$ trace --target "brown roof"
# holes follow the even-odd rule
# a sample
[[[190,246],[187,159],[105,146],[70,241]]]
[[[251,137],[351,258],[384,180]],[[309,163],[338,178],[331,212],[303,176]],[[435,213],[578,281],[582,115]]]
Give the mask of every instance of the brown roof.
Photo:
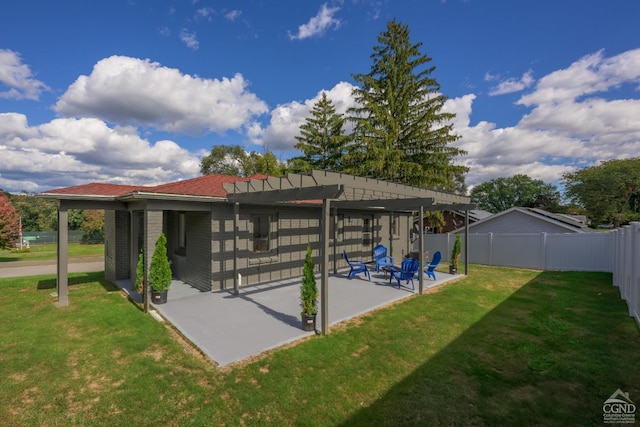
[[[112,196],[112,197],[125,195],[134,191],[147,189],[149,187],[140,186],[126,185],[102,183],[90,183],[81,185],[50,190],[43,192],[47,194],[84,195],[99,196]]]
[[[252,179],[266,179],[268,175],[260,174],[249,177],[243,177],[219,175],[210,174],[190,179],[163,184],[155,186],[140,186],[102,183],[92,183],[69,187],[50,190],[43,193],[48,194],[58,194],[88,196],[106,196],[117,197],[122,196],[136,192],[141,192],[163,194],[171,194],[195,196],[222,197],[226,197],[227,193],[223,187],[223,183],[231,183],[239,181],[248,181]]]
[[[175,194],[197,196],[222,197],[226,197],[228,192],[223,189],[223,183],[231,183],[239,181],[248,181],[252,179],[265,179],[268,175],[255,175],[251,177],[242,177],[210,174],[191,179],[163,184],[151,188],[147,188],[142,191],[165,194]]]

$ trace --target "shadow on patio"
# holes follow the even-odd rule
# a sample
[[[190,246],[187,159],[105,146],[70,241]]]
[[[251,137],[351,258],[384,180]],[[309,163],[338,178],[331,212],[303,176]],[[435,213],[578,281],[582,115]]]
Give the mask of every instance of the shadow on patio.
[[[205,354],[221,366],[237,362],[314,334],[301,329],[299,294],[300,277],[281,281],[260,284],[241,288],[238,297],[227,291],[201,292],[179,281],[173,281],[167,303],[154,308]],[[332,325],[408,297],[417,294],[417,279],[415,293],[409,288],[389,285],[389,279],[382,274],[372,273],[371,281],[358,277],[348,281],[345,271],[329,277],[329,324]],[[444,273],[438,273],[436,282],[425,278],[425,290],[463,276],[454,276]],[[321,328],[319,312],[317,328]]]

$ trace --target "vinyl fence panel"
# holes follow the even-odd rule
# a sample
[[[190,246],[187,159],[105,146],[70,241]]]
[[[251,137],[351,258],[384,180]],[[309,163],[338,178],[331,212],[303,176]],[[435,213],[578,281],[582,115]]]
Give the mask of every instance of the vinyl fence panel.
[[[478,264],[547,270],[572,271],[597,271],[612,272],[614,268],[614,256],[615,242],[613,233],[471,233],[469,237],[469,251],[471,263]],[[448,262],[455,237],[455,233],[447,234],[425,234],[425,250],[432,254],[439,249],[443,255],[443,262]],[[463,246],[463,260],[467,248]]]

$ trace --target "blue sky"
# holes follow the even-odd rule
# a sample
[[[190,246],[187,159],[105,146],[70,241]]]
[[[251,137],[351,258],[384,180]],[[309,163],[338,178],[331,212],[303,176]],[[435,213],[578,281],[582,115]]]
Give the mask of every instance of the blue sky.
[[[2,3],[0,12],[0,188],[10,192],[33,192],[96,181],[129,184],[154,184],[199,176],[199,160],[218,144],[242,144],[248,151],[269,149],[283,160],[295,155],[295,136],[322,91],[326,91],[340,113],[352,106],[353,74],[370,72],[370,57],[379,35],[393,18],[409,26],[412,43],[423,42],[422,51],[429,56],[443,94],[449,97],[445,109],[456,114],[454,129],[461,137],[457,144],[469,154],[455,161],[469,166],[468,186],[520,173],[555,184],[564,172],[610,159],[640,156],[640,2],[636,0],[353,0],[331,1],[299,0],[176,0],[44,1],[23,0]]]

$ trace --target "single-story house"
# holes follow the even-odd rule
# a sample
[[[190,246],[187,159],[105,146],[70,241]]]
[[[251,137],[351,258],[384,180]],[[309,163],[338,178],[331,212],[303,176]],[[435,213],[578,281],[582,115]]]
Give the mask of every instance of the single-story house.
[[[469,225],[469,233],[476,233],[580,233],[591,232],[595,230],[589,228],[585,217],[553,213],[537,208],[531,208],[513,207],[504,211],[494,214]],[[457,230],[462,232],[462,227]]]
[[[471,209],[473,210],[464,211],[456,210],[443,212],[444,226],[433,226],[429,218],[427,217],[423,218],[423,231],[426,233],[448,233],[456,230],[464,226],[465,226],[467,219],[471,225],[472,224],[488,217],[492,215],[492,213],[481,209]],[[416,224],[416,233],[419,229],[417,223]]]
[[[105,209],[105,278],[113,282],[126,279],[134,281],[140,249],[144,247],[147,271],[156,240],[162,232],[167,236],[167,249],[175,277],[202,291],[233,290],[237,293],[240,287],[302,275],[306,246],[310,244],[324,283],[330,267],[334,271],[345,265],[341,255],[343,250],[353,257],[371,259],[372,249],[377,244],[386,245],[391,255],[399,259],[412,250],[409,236],[415,212],[438,209],[474,209],[468,197],[434,191],[367,178],[323,171],[313,171],[308,174],[292,174],[282,177],[256,176],[247,178],[216,175],[210,175],[154,186],[140,186],[94,183],[45,191],[40,197],[58,200],[58,305],[67,305],[67,227],[69,209]]]

